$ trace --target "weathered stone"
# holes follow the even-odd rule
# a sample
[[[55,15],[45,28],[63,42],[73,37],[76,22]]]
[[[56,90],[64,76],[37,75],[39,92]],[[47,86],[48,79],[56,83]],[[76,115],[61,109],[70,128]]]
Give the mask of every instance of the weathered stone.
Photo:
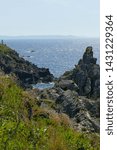
[[[79,60],[78,64],[77,65],[76,64],[74,69],[66,73],[61,77],[60,76],[60,80],[62,79],[67,80],[69,80],[67,79],[72,80],[76,83],[79,88],[78,93],[81,96],[86,96],[90,98],[91,97],[95,99],[99,97],[100,95],[100,66],[96,64],[96,60],[98,59],[94,58],[93,59],[93,54],[92,47],[87,47],[83,55],[83,58]]]
[[[41,103],[44,103],[45,98],[53,100],[54,103],[55,101],[55,105],[54,110],[59,113],[63,113],[67,114],[70,118],[74,120],[76,124],[74,125],[78,126],[78,130],[82,130],[85,128],[86,131],[95,132],[99,132],[99,120],[100,114],[99,116],[100,110],[100,105],[99,100],[89,99],[84,96],[78,96],[78,94],[77,92],[72,90],[68,90],[64,91],[65,90],[60,90],[60,87],[56,88],[48,89],[48,90],[46,89],[42,91],[39,91],[38,95],[43,94],[43,97],[40,97]],[[47,107],[47,103],[46,106],[44,107]],[[79,127],[80,125],[80,129]]]
[[[92,47],[87,47],[85,52],[83,56],[83,63],[86,64],[90,64],[93,57],[93,54]]]

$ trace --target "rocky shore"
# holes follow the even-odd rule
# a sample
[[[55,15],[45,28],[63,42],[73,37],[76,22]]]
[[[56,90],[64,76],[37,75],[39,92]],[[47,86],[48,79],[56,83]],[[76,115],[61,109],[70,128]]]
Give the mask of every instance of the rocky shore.
[[[68,115],[71,118],[73,127],[78,130],[92,132],[99,132],[100,128],[100,122],[99,124],[100,116],[100,67],[96,62],[97,59],[93,57],[93,52],[92,47],[87,47],[85,51],[82,59],[80,59],[78,63],[73,70],[65,72],[62,76],[55,81],[55,85],[54,87],[50,89],[40,90],[36,90],[38,101],[39,106],[44,107],[49,107],[47,101],[44,100],[50,99],[52,104],[54,103],[54,108],[51,109],[53,109],[58,113],[64,113]]]
[[[96,60],[93,55],[92,47],[88,47],[85,51],[82,59],[78,63],[73,70],[65,72],[60,78],[56,79],[53,76],[47,68],[39,68],[35,65],[19,57],[18,53],[3,44],[0,44],[0,109],[1,107],[0,116],[0,139],[0,143],[1,149],[23,149],[58,150],[99,150],[100,146],[100,141],[99,134],[100,128],[99,124],[100,116],[99,83],[99,65],[96,64]],[[54,87],[45,89],[33,89],[31,85],[41,82],[45,82],[46,84],[51,81],[55,82]]]
[[[58,114],[67,114],[70,119],[72,123],[72,127],[77,130],[85,132],[95,132],[99,133],[100,127],[99,125],[100,115],[100,67],[96,62],[97,59],[93,57],[93,51],[92,47],[87,47],[83,55],[83,58],[79,60],[78,64],[77,65],[76,64],[74,69],[70,71],[66,71],[60,78],[56,79],[55,84],[53,88],[41,90],[37,89],[27,89],[31,84],[35,84],[39,82],[49,82],[53,81],[54,77],[53,76],[50,72],[48,68],[39,68],[35,65],[21,58],[17,52],[2,44],[0,44],[0,73],[2,74],[6,74],[10,75],[14,77],[15,75],[16,82],[27,90],[35,96],[37,100],[36,101],[38,107],[42,108],[46,108],[51,111]],[[46,116],[43,112],[42,116],[46,118]],[[32,112],[29,117],[33,116]],[[31,106],[30,109],[31,111]]]

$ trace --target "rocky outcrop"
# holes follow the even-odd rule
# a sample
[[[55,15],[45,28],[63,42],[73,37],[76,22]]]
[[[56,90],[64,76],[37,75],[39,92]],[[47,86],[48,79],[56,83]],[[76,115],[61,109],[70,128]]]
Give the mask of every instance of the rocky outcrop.
[[[19,58],[19,54],[15,51],[11,49],[5,45],[1,44],[0,47],[0,69],[6,74],[15,74],[15,75],[19,81],[21,85],[23,85],[25,87],[29,86],[31,84],[36,84],[36,83],[41,81],[44,82],[49,82],[53,80],[53,76],[50,72],[48,68],[39,68],[35,65],[31,63],[20,57]]]
[[[54,110],[59,113],[64,113],[68,115],[71,119],[73,121],[73,125],[75,129],[83,131],[94,132],[99,132],[100,128],[99,124],[100,116],[100,98],[99,100],[100,94],[100,66],[95,63],[97,59],[93,57],[93,54],[92,47],[87,47],[84,54],[82,59],[80,59],[78,63],[73,70],[65,72],[57,81],[56,79],[55,85],[52,89],[38,90],[37,94],[39,106],[44,107],[42,106],[46,107],[49,105],[45,104],[45,99],[47,99],[51,100],[55,103],[54,106]]]
[[[79,88],[78,94],[81,96],[86,96],[90,98],[91,97],[95,99],[99,98],[100,96],[100,66],[97,64],[96,63],[97,59],[93,57],[93,54],[92,47],[87,47],[84,54],[83,53],[83,58],[79,60],[78,64],[77,64],[73,70],[65,72],[63,76],[61,76],[59,80],[70,80],[74,81],[74,82]]]
[[[64,75],[55,81],[55,85],[53,88],[49,89],[40,90],[38,89],[34,89],[30,90],[30,95],[35,95],[36,99],[36,101],[35,101],[39,107],[44,108],[48,107],[48,109],[60,114],[64,113],[68,115],[71,119],[72,125],[75,129],[82,131],[95,132],[99,132],[99,128],[100,108],[99,94],[100,89],[99,84],[100,86],[100,69],[99,65],[96,64],[96,58],[93,58],[93,54],[92,47],[88,47],[85,52],[82,59],[80,60],[73,70],[65,72]],[[14,74],[25,87],[29,86],[30,84],[34,84],[41,81],[44,82],[52,81],[53,77],[53,76],[49,71],[49,69],[41,68],[39,68],[33,64],[19,57],[19,55],[14,51],[4,45],[0,46],[0,73],[2,74],[6,73],[7,74]],[[32,116],[32,111],[31,107],[27,102],[26,105],[28,110],[29,118],[30,120]],[[48,118],[48,114],[44,115],[45,114],[41,114],[42,119],[43,118]]]
[[[99,126],[100,110],[100,103],[99,99],[95,100],[93,99],[89,99],[84,96],[78,96],[78,94],[76,91],[72,90],[68,90],[64,91],[64,90],[58,87],[55,88],[42,90],[37,90],[38,104],[41,107],[48,107],[48,105],[45,100],[49,100],[53,101],[52,106],[53,106],[55,107],[51,107],[58,113],[64,113],[68,115],[71,119],[72,121],[72,125],[73,125],[75,129],[82,131],[95,132],[99,132],[100,128]],[[54,102],[54,105],[53,104]]]

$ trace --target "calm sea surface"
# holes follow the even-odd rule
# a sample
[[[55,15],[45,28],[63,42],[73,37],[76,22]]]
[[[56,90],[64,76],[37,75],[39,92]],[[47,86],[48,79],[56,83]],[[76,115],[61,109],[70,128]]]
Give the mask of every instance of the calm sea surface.
[[[88,38],[90,39],[31,39],[24,39],[18,40],[20,39],[14,40],[5,40],[5,43],[12,48],[16,50],[19,54],[27,60],[35,64],[39,67],[45,67],[50,69],[51,73],[55,74],[53,75],[57,77],[58,77],[64,73],[64,72],[73,68],[74,68],[74,65],[78,63],[79,60],[82,56],[87,46],[91,46],[93,47],[94,55],[98,60],[97,63],[99,63],[100,46],[99,39],[92,39]]]

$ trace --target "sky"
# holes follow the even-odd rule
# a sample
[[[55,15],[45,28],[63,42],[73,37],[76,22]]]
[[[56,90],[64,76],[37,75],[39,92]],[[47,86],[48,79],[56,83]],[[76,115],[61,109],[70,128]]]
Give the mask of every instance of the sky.
[[[99,0],[0,0],[0,35],[5,36],[14,36],[41,35],[71,35],[83,37],[99,37],[99,11],[100,13],[99,4]]]

